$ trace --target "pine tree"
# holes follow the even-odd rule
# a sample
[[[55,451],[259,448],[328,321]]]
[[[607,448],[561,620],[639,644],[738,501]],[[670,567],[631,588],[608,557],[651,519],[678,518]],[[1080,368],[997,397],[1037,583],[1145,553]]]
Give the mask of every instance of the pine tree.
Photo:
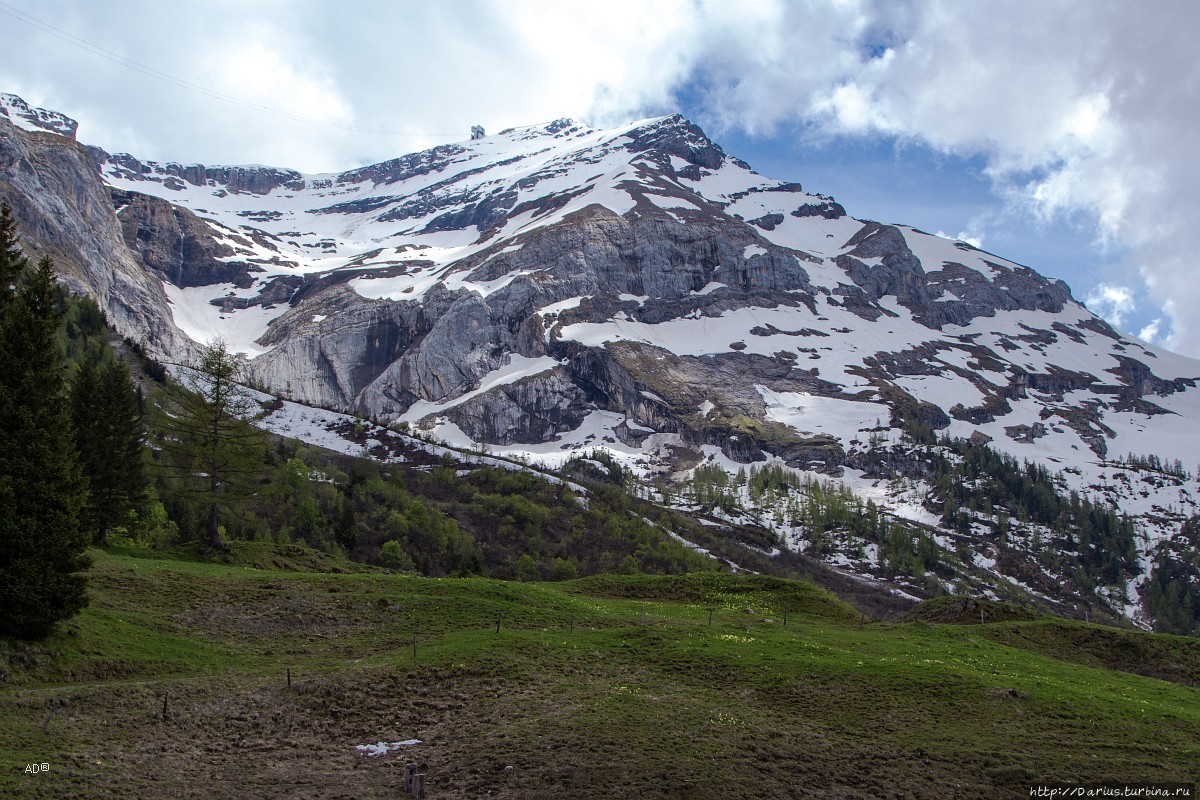
[[[185,490],[198,500],[207,528],[209,546],[215,550],[227,549],[220,536],[220,514],[237,510],[258,488],[263,470],[262,457],[266,437],[247,420],[256,406],[253,397],[239,382],[243,374],[243,360],[218,339],[203,349],[198,360],[184,373],[180,384],[175,384],[171,393],[171,437],[162,443],[185,482]]]
[[[51,261],[44,258],[31,270],[17,247],[15,226],[8,208],[0,209],[0,634],[26,638],[44,638],[58,621],[71,617],[87,604],[85,579],[87,536],[79,531],[78,514],[85,494],[77,463],[63,371],[56,344],[62,313],[62,296],[53,276]]]
[[[89,490],[82,517],[84,527],[97,545],[105,546],[109,530],[124,523],[146,493],[146,481],[143,466],[143,430],[140,398],[133,384],[127,363],[118,358],[108,357],[97,369],[89,358],[81,363],[72,386],[72,407],[81,466]]]

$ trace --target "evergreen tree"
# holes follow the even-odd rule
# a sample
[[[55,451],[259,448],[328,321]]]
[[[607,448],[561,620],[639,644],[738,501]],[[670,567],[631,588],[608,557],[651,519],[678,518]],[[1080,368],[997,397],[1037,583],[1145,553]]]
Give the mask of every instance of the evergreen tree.
[[[19,275],[26,270],[28,262],[18,246],[15,220],[12,216],[10,207],[5,204],[0,206],[0,313],[15,301],[15,284]]]
[[[53,276],[51,261],[44,258],[31,270],[17,247],[14,224],[8,208],[0,209],[0,634],[26,638],[43,638],[57,622],[75,614],[87,604],[85,579],[87,536],[79,531],[78,516],[84,493],[77,462],[62,365],[56,345],[62,314],[62,295]]]
[[[356,515],[352,498],[347,495],[343,499],[335,530],[335,535],[338,542],[348,552],[352,550],[357,543],[359,534],[357,526]]]
[[[113,527],[124,524],[145,494],[146,482],[143,466],[143,436],[140,398],[133,384],[127,363],[118,358],[108,357],[97,369],[89,358],[80,363],[72,388],[72,407],[81,466],[89,491],[83,510],[82,523],[97,545],[107,544],[107,534]]]
[[[256,405],[250,393],[238,382],[243,376],[243,359],[228,350],[226,344],[219,339],[202,349],[199,359],[183,374],[180,383],[173,385],[171,393],[171,436],[162,443],[184,481],[186,491],[198,500],[207,529],[209,546],[217,551],[226,549],[220,535],[221,513],[235,511],[257,491],[263,471],[262,455],[265,448],[265,436],[247,421]]]

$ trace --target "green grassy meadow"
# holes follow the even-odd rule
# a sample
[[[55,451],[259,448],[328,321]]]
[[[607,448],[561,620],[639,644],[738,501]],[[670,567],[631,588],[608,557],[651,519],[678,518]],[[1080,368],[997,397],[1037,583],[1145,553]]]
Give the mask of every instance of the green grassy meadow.
[[[425,578],[357,569],[298,547],[235,545],[233,564],[99,550],[90,573],[91,606],[44,643],[0,642],[0,795],[15,797],[145,797],[383,798],[401,796],[403,765],[409,759],[425,765],[429,797],[549,798],[1028,797],[1030,785],[1071,783],[1196,783],[1200,774],[1200,642],[1017,613],[999,622],[869,622],[823,589],[777,578],[709,573],[678,576],[601,576],[554,584],[505,582],[478,578]],[[414,738],[424,743],[402,752],[367,758],[354,745]],[[952,617],[931,605],[930,618]]]

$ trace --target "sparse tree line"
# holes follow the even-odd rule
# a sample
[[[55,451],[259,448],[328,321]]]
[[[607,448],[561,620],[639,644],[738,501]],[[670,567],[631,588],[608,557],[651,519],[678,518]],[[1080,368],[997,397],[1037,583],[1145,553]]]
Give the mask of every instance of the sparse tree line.
[[[621,488],[600,483],[592,486],[586,502],[580,502],[566,487],[526,472],[490,467],[464,468],[448,456],[410,465],[384,464],[335,454],[281,438],[268,441],[264,439],[245,474],[253,479],[216,510],[220,540],[240,539],[287,545],[298,542],[349,559],[431,576],[448,576],[468,573],[504,579],[559,580],[606,572],[676,573],[712,569],[713,563],[672,540],[631,511],[631,498]],[[167,509],[174,541],[206,541],[210,524],[208,495],[189,488],[178,469],[155,469],[155,491]],[[155,462],[174,458],[171,447],[163,446],[153,454]],[[168,426],[157,436],[168,437],[175,428]]]
[[[881,467],[875,474],[885,478],[910,477],[926,481],[933,486],[925,501],[926,509],[941,516],[942,526],[964,534],[982,525],[1002,549],[1009,546],[1018,533],[1029,544],[1034,554],[1058,568],[1066,567],[1081,587],[1091,590],[1101,585],[1122,585],[1141,573],[1136,543],[1138,534],[1134,522],[1111,506],[1066,490],[1061,479],[1040,464],[1016,459],[983,443],[948,436],[936,437],[929,426],[904,419],[901,423],[909,442],[910,457],[896,460],[893,450],[876,443],[859,461]],[[1128,457],[1130,466],[1143,465],[1170,475],[1183,466],[1166,464],[1155,457]]]
[[[940,511],[944,525],[965,533],[976,522],[988,526],[1001,547],[1007,546],[1014,529],[1033,528],[1032,540],[1036,551],[1051,543],[1057,553],[1070,554],[1077,562],[1076,578],[1089,589],[1101,585],[1119,585],[1141,573],[1136,543],[1137,531],[1132,520],[1113,509],[1073,492],[1064,494],[1058,479],[1045,467],[1028,461],[1021,462],[988,446],[961,439],[942,438],[938,451],[929,453],[934,463],[933,484],[935,489],[927,504],[934,513]],[[1048,543],[1041,540],[1041,529],[1047,530],[1053,541]]]
[[[679,573],[713,568],[712,563],[664,535],[631,511],[629,496],[618,486],[596,483],[583,504],[564,486],[527,472],[490,467],[463,469],[452,457],[411,452],[412,465],[385,464],[334,454],[287,439],[271,439],[244,421],[257,411],[249,405],[220,418],[232,428],[224,440],[206,435],[217,423],[209,409],[216,389],[202,360],[191,390],[178,399],[150,403],[154,493],[166,508],[170,542],[204,542],[216,550],[232,539],[306,545],[349,559],[436,577],[468,573],[505,579],[558,580],[605,572]],[[218,491],[211,490],[214,471],[223,479]],[[196,439],[209,447],[196,450]]]
[[[1184,522],[1179,533],[1166,543],[1154,562],[1148,580],[1139,588],[1146,607],[1155,618],[1156,630],[1181,635],[1200,635],[1200,515]]]
[[[919,477],[932,485],[924,505],[940,517],[944,527],[964,535],[981,526],[1002,549],[1011,546],[1019,533],[1035,555],[1058,569],[1066,569],[1080,586],[1090,591],[1105,585],[1121,586],[1141,574],[1135,522],[1112,507],[1063,489],[1060,479],[1038,463],[1022,462],[987,445],[948,437],[936,438],[925,424],[908,434],[918,453],[904,462],[919,466]],[[842,484],[807,477],[778,465],[752,466],[732,475],[719,465],[703,464],[678,488],[659,487],[665,502],[674,494],[685,501],[730,514],[751,507],[768,526],[800,528],[807,542],[805,552],[820,556],[838,546],[852,555],[866,543],[877,545],[876,563],[888,577],[904,575],[920,578],[929,572],[947,572],[946,555],[927,531],[881,514],[873,502],[865,502]],[[1191,632],[1200,616],[1200,560],[1163,556],[1142,589],[1148,606],[1166,631]],[[1187,479],[1181,463],[1129,455],[1122,464]],[[901,468],[889,472],[891,479],[906,477]],[[879,442],[881,464],[885,453]]]
[[[1155,455],[1137,455],[1129,452],[1123,459],[1116,459],[1109,462],[1113,467],[1138,470],[1145,472],[1156,472],[1185,481],[1192,479],[1193,474],[1186,469],[1181,460],[1177,459],[1169,462]]]
[[[744,509],[746,497],[751,507],[767,512],[766,522],[776,529],[784,526],[803,530],[806,541],[805,553],[817,557],[828,555],[838,546],[862,558],[867,545],[874,545],[876,566],[888,577],[907,576],[920,580],[930,571],[950,573],[937,543],[927,531],[881,513],[873,501],[864,502],[849,488],[833,481],[822,481],[775,464],[751,465],[748,471],[743,467],[732,477],[719,465],[701,464],[678,490],[680,496],[702,506],[730,513]]]

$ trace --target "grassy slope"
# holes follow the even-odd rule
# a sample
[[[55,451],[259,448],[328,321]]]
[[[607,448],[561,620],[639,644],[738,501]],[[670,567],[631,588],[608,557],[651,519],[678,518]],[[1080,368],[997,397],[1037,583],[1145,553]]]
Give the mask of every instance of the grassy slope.
[[[1196,781],[1200,774],[1200,696],[1193,687],[1061,660],[1109,634],[1105,629],[1057,620],[1012,621],[985,625],[869,624],[822,589],[774,578],[719,575],[598,577],[562,584],[518,584],[479,579],[431,579],[367,572],[345,574],[294,572],[106,553],[92,570],[92,607],[42,646],[0,644],[7,672],[0,715],[0,795],[27,797],[391,797],[399,795],[403,754],[364,759],[353,745],[417,737],[426,742],[408,754],[428,765],[430,797],[917,797],[1028,797],[1028,784],[1047,782]],[[1187,640],[1123,632],[1150,663],[1178,666],[1162,674],[1191,675],[1195,652]],[[244,551],[239,562],[265,564],[275,558],[326,570],[340,567],[304,553],[275,554]],[[50,763],[49,774],[25,776],[26,763]]]
[[[1084,625],[1036,612],[1022,606],[987,600],[941,597],[919,603],[900,617],[900,621],[974,625],[983,621],[1002,624],[980,625],[979,635],[992,641],[1031,651],[1072,663],[1129,672],[1195,687],[1200,686],[1200,639],[1167,635],[1147,636],[1140,631],[1097,625]]]

